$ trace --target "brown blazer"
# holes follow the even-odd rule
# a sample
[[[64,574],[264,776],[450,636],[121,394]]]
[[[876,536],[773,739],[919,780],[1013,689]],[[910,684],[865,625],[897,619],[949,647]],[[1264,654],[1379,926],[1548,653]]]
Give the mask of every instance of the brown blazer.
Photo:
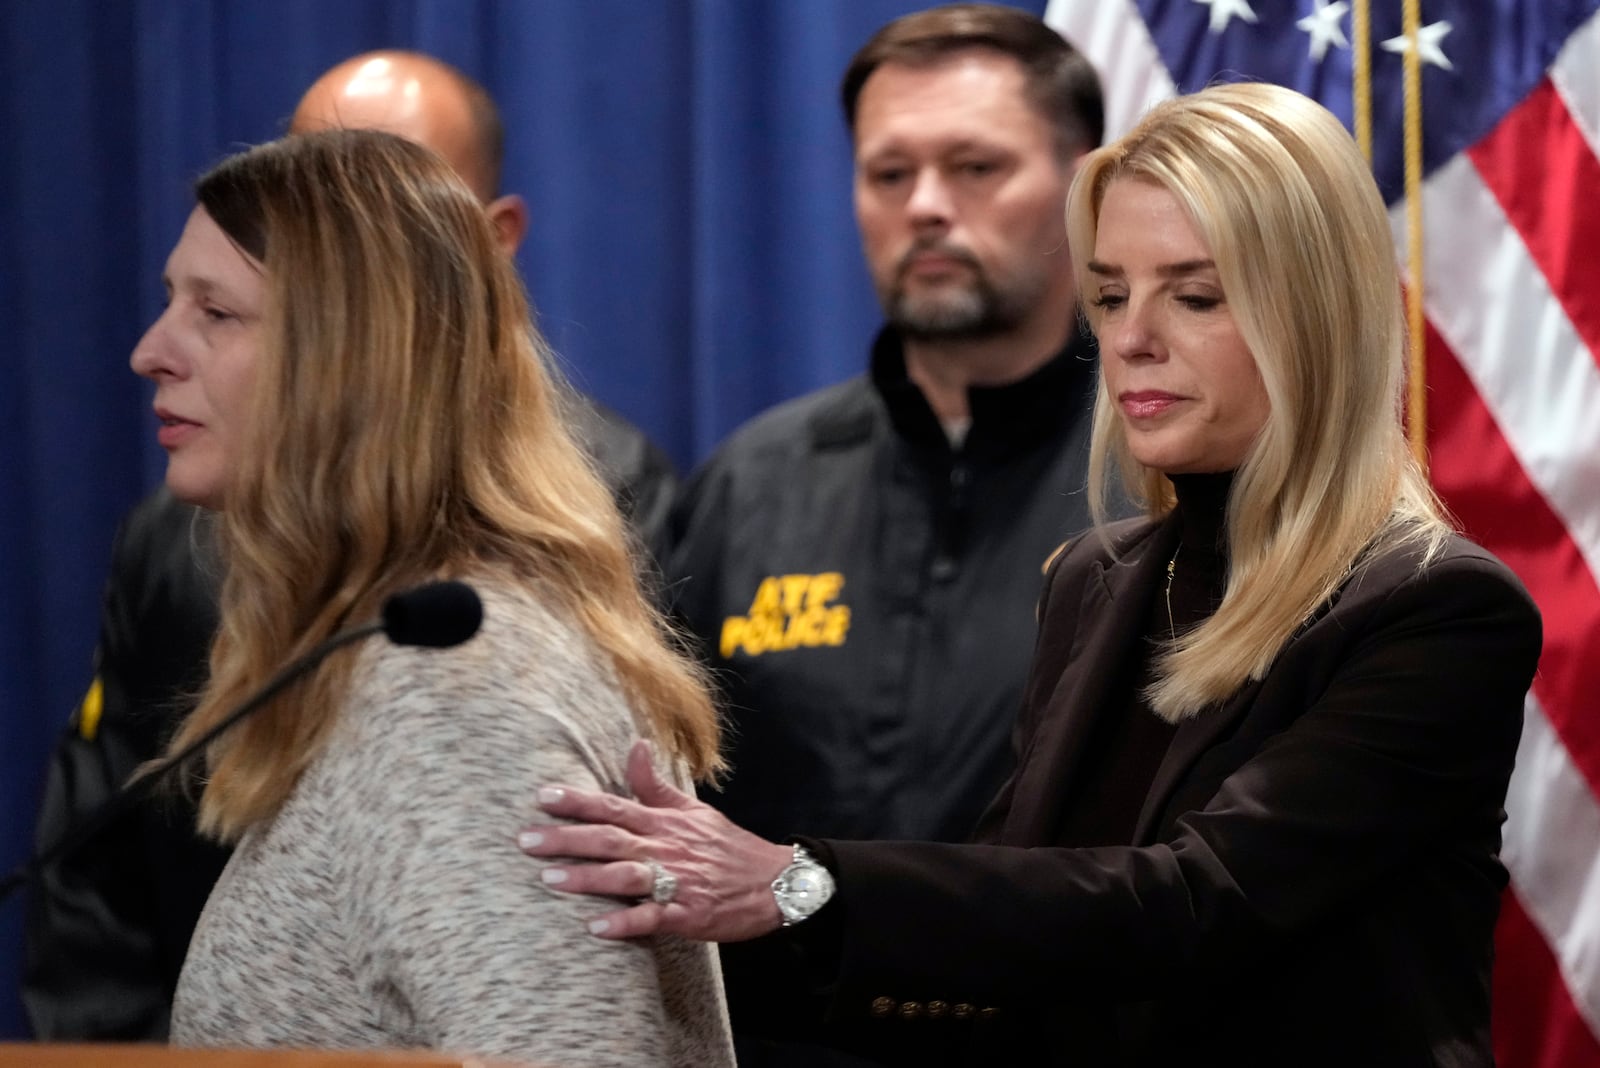
[[[1490,1065],[1489,986],[1493,928],[1506,875],[1498,859],[1504,797],[1520,733],[1523,700],[1542,648],[1539,614],[1519,581],[1489,553],[1459,537],[1424,568],[1408,549],[1377,554],[1293,637],[1264,678],[1180,726],[1144,803],[1132,843],[1077,849],[1057,835],[1066,790],[1098,716],[1123,710],[1148,614],[1178,535],[1174,524],[1135,520],[1112,526],[1115,558],[1090,534],[1062,553],[1047,577],[1036,656],[1015,736],[1018,765],[972,845],[817,842],[838,876],[842,952],[829,1017],[847,1041],[904,1063],[1041,1064]]]

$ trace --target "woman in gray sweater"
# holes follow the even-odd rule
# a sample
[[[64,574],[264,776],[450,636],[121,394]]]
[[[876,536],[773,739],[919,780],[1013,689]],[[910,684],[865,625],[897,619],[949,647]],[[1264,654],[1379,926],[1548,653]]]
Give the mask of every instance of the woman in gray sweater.
[[[486,620],[474,640],[450,650],[368,644],[338,653],[209,748],[199,815],[203,831],[239,845],[198,926],[175,999],[172,1038],[184,1046],[419,1047],[583,1066],[732,1064],[713,951],[671,936],[609,945],[587,937],[581,906],[549,889],[516,850],[515,831],[535,813],[536,785],[557,779],[621,793],[629,745],[649,738],[666,773],[683,783],[718,769],[715,717],[698,671],[668,643],[664,624],[640,591],[616,506],[568,433],[562,392],[517,280],[474,196],[433,153],[385,133],[338,131],[287,138],[232,157],[199,181],[196,206],[164,272],[170,304],[133,352],[133,369],[154,381],[170,488],[182,499],[220,510],[226,569],[211,683],[172,747],[199,737],[283,664],[345,626],[368,619],[395,590],[440,577],[467,579],[482,595]]]

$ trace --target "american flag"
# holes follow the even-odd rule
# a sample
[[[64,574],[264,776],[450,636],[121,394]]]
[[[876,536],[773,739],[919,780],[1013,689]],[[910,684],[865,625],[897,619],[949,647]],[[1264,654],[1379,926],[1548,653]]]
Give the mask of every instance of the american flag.
[[[1422,0],[1420,33],[1404,35],[1399,2],[1370,4],[1373,169],[1389,203],[1397,247],[1405,254],[1406,230],[1403,179],[1403,52],[1415,47],[1422,64],[1424,306],[1427,318],[1428,444],[1433,482],[1465,530],[1516,570],[1543,609],[1546,646],[1532,690],[1509,799],[1503,858],[1512,876],[1497,937],[1494,1034],[1497,1058],[1505,1068],[1600,1068],[1600,583],[1600,54],[1600,0]],[[1092,59],[1106,81],[1108,138],[1126,132],[1150,103],[1222,79],[1275,81],[1313,96],[1352,126],[1352,4],[1343,0],[1051,0],[1044,18]]]

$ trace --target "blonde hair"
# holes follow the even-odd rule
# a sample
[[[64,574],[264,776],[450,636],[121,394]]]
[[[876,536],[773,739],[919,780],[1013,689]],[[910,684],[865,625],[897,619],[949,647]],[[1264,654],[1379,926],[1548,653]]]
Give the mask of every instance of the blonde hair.
[[[1213,256],[1232,316],[1257,365],[1271,406],[1266,423],[1234,477],[1225,518],[1230,568],[1224,598],[1212,618],[1175,639],[1157,658],[1150,698],[1157,713],[1172,722],[1195,714],[1263,675],[1291,636],[1339,587],[1366,552],[1416,541],[1425,564],[1450,533],[1441,507],[1409,450],[1399,417],[1406,348],[1400,286],[1383,200],[1350,136],[1330,112],[1297,92],[1271,84],[1219,85],[1157,105],[1125,138],[1085,157],[1068,198],[1069,239],[1080,286],[1094,253],[1099,214],[1107,188],[1116,180],[1143,180],[1163,187],[1181,203]],[[1111,465],[1153,518],[1174,507],[1173,486],[1162,472],[1137,463],[1127,448],[1119,411],[1102,378],[1096,402],[1090,461],[1091,497],[1097,524],[1104,524]],[[1084,308],[1092,327],[1099,327],[1100,309]]]
[[[208,689],[170,747],[172,752],[198,737],[280,666],[352,622],[366,621],[395,590],[432,577],[493,569],[536,584],[581,626],[612,666],[644,732],[703,778],[721,768],[715,716],[701,670],[683,654],[640,589],[623,520],[563,418],[564,389],[532,321],[520,281],[475,196],[434,153],[390,134],[335,130],[288,137],[229,158],[197,185],[198,203],[242,250],[264,265],[267,298],[253,409],[224,497],[222,540],[227,567]],[[202,830],[228,840],[277,811],[326,740],[351,681],[354,653],[333,655],[299,684],[211,746],[199,817]]]

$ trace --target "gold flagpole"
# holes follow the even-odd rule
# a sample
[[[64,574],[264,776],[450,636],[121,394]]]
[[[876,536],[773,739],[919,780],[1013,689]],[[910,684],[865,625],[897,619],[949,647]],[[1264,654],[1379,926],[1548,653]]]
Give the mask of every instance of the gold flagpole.
[[[1420,36],[1420,0],[1405,0],[1403,7],[1404,32],[1411,45],[1404,53],[1405,97],[1405,193],[1407,206],[1408,264],[1410,275],[1407,304],[1410,345],[1407,415],[1408,436],[1414,456],[1425,472],[1427,468],[1426,340],[1423,298],[1422,113]]]
[[[1354,0],[1352,15],[1353,105],[1354,134],[1359,147],[1370,166],[1372,162],[1370,42],[1369,0]]]

